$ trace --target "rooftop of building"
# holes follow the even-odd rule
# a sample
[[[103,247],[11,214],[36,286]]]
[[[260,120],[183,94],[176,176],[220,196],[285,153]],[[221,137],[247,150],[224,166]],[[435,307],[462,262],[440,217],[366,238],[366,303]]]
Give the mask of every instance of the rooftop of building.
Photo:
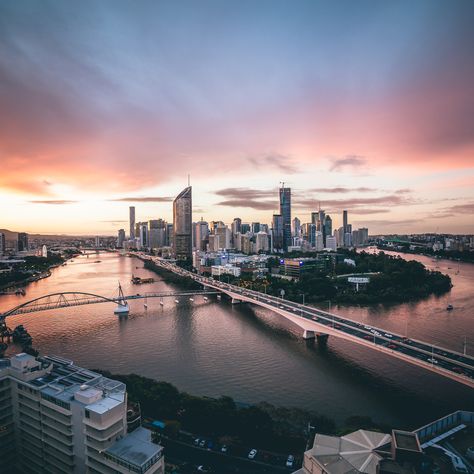
[[[35,357],[22,353],[12,357],[8,364],[17,361],[25,364],[29,363],[32,373],[38,371],[38,377],[23,382],[40,391],[44,394],[65,402],[75,401],[80,403],[84,400],[83,404],[87,404],[88,408],[98,413],[102,413],[124,401],[125,397],[126,387],[123,383],[104,377],[100,374],[77,366],[70,360],[53,356]],[[94,397],[84,397],[79,400],[73,396],[78,392],[91,394],[93,390],[97,396]],[[34,363],[43,368],[48,367],[47,371],[35,369]],[[87,400],[94,400],[88,404]]]
[[[359,430],[344,436],[339,437],[317,434],[315,437],[313,448],[307,452],[312,457],[329,472],[334,473],[357,473],[376,474],[377,470],[377,466],[383,457],[383,453],[387,451],[387,446],[391,440],[391,436],[387,434],[364,430]]]
[[[111,447],[106,450],[106,454],[113,458],[126,462],[140,468],[147,463],[154,459],[159,457],[163,449],[162,447],[151,442],[150,437],[150,431],[144,428],[140,427],[112,445]]]

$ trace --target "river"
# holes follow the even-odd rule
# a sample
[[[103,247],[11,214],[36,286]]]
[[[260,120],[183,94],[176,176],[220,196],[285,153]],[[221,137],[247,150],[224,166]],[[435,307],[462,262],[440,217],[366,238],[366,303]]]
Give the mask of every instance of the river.
[[[232,305],[223,299],[195,297],[193,302],[183,298],[177,304],[172,297],[161,307],[158,300],[148,300],[147,310],[142,300],[132,301],[129,317],[119,318],[113,314],[114,305],[106,303],[34,313],[7,318],[9,327],[23,323],[33,337],[34,345],[42,354],[53,354],[72,359],[78,365],[121,373],[134,373],[169,382],[192,394],[211,396],[230,395],[237,401],[251,404],[266,401],[274,404],[311,409],[341,421],[352,415],[365,415],[399,428],[413,428],[457,409],[474,410],[474,392],[457,383],[366,348],[331,337],[325,350],[314,343],[302,341],[300,329],[268,310],[245,305]],[[405,255],[450,275],[455,285],[450,293],[439,298],[432,297],[419,302],[386,307],[332,307],[332,311],[392,331],[461,351],[465,335],[469,341],[468,354],[474,354],[474,265],[447,261],[434,262],[428,257]],[[81,291],[114,297],[119,280],[126,294],[177,289],[144,268],[141,261],[111,253],[100,253],[76,258],[65,266],[54,269],[51,277],[28,285],[25,296],[0,296],[0,312],[39,296],[62,291]],[[130,281],[132,274],[144,277],[155,277],[155,283],[133,286]],[[16,352],[20,349],[12,343],[8,352]],[[448,303],[455,305],[452,312],[445,311]]]

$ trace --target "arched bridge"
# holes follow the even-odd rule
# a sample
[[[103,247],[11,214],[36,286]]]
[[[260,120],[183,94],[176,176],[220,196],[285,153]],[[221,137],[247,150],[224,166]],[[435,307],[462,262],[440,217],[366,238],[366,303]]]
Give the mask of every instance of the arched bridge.
[[[95,294],[83,292],[65,292],[48,294],[23,303],[7,311],[0,315],[0,323],[5,321],[8,316],[30,313],[41,311],[92,304],[107,303],[114,303],[120,306],[124,301],[132,300],[153,298],[182,297],[191,297],[197,295],[206,295],[219,293],[214,290],[203,291],[167,292],[148,293],[131,295],[120,297],[107,297]]]
[[[200,283],[206,288],[217,290],[228,295],[235,302],[248,302],[272,310],[303,329],[303,337],[307,339],[317,337],[321,340],[325,341],[329,335],[344,339],[410,363],[474,388],[474,358],[468,355],[371,326],[315,308],[225,283],[190,272],[164,260],[140,254],[136,254],[139,258],[152,261],[157,265],[180,275],[191,278]]]

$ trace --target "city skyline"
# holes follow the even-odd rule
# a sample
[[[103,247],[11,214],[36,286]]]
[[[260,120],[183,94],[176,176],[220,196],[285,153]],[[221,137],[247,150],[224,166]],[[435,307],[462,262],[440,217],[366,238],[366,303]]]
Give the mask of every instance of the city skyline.
[[[176,4],[171,2],[129,4],[82,2],[80,6],[54,1],[46,5],[31,1],[20,2],[6,1],[0,7],[0,38],[4,46],[0,61],[0,130],[1,156],[0,189],[2,228],[33,233],[112,234],[127,223],[126,207],[135,206],[141,221],[162,218],[171,222],[173,199],[185,185],[189,173],[194,191],[194,219],[231,221],[237,216],[248,222],[269,222],[278,209],[278,183],[284,181],[292,190],[292,215],[308,223],[310,214],[320,206],[333,217],[348,209],[355,226],[367,226],[374,234],[427,232],[474,233],[473,117],[474,71],[470,45],[474,42],[472,2],[458,1],[455,7],[436,1],[344,4],[300,1],[292,5],[282,2],[242,2],[225,6],[213,2]]]

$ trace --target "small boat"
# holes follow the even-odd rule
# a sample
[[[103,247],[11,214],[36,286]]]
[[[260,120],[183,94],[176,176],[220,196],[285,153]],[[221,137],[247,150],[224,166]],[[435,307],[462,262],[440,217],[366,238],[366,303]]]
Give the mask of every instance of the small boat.
[[[147,309],[148,307],[148,306],[145,302],[144,304],[144,308]]]
[[[189,301],[193,302],[194,300],[195,299],[191,297],[190,296]]]
[[[160,305],[162,305],[163,307],[164,303],[163,301],[162,301],[160,301]]]
[[[222,296],[221,298],[221,295],[217,295],[217,299],[220,300],[221,300]]]
[[[454,308],[452,304],[448,304],[446,308],[447,311],[450,311],[454,309]]]
[[[177,299],[175,299],[175,303],[179,303],[179,300]]]
[[[203,301],[208,301],[208,297],[206,296],[205,295],[203,299],[205,300]]]

